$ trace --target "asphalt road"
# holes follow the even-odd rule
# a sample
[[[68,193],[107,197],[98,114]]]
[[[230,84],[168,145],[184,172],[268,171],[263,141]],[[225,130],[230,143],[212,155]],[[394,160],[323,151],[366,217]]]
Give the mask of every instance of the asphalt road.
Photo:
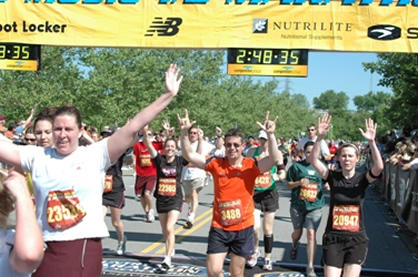
[[[152,223],[144,223],[144,212],[139,202],[134,199],[134,176],[127,171],[124,179],[126,187],[126,205],[123,211],[122,219],[128,239],[126,256],[121,257],[113,256],[117,243],[117,238],[108,213],[105,219],[109,229],[110,237],[103,240],[104,256],[104,276],[117,276],[112,274],[106,275],[106,270],[129,268],[130,275],[123,276],[163,276],[156,266],[161,261],[165,252],[165,247],[158,218]],[[385,204],[381,199],[378,192],[371,187],[366,195],[365,208],[366,229],[370,239],[369,252],[362,276],[411,276],[418,275],[418,263],[414,258],[413,254],[418,254],[417,247],[414,243],[414,237],[402,228],[396,221]],[[167,275],[206,275],[204,271],[208,233],[211,219],[213,188],[209,186],[200,191],[200,202],[194,226],[190,229],[183,227],[186,219],[187,205],[184,205],[175,230],[176,235],[175,256],[173,260],[176,265],[176,274]],[[298,258],[294,261],[290,259],[289,255],[292,227],[289,215],[290,192],[284,184],[278,184],[278,189],[280,196],[279,203],[280,207],[276,214],[274,228],[274,246],[272,255],[275,271],[282,271],[294,272],[292,276],[298,276],[305,271],[306,263],[306,240],[305,233],[302,237]],[[316,271],[320,272],[321,240],[328,214],[328,206],[323,207],[323,217],[317,234],[318,248],[315,260]],[[259,259],[258,266],[254,269],[246,269],[246,276],[254,276],[261,271],[263,260]],[[133,272],[144,272],[138,275]],[[129,260],[133,263],[123,263]],[[259,246],[263,251],[263,244]],[[268,276],[280,276],[278,274]]]

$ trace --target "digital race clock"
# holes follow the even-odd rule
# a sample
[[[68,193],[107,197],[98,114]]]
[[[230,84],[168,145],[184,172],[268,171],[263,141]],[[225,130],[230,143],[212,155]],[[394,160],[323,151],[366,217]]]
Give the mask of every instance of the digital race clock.
[[[307,77],[308,54],[308,50],[300,49],[263,49],[241,48],[230,48],[227,56],[228,64],[228,74],[233,75],[262,75],[279,76],[302,77]]]
[[[0,69],[15,70],[21,70],[34,71],[39,69],[40,65],[40,45],[32,45],[13,43],[0,43]]]

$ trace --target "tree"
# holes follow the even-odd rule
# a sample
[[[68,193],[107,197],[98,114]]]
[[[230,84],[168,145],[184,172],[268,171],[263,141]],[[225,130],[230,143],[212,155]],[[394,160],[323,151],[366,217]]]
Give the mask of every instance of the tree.
[[[355,96],[353,101],[359,112],[365,112],[371,114],[371,117],[379,124],[378,133],[383,135],[386,130],[391,130],[391,120],[387,116],[390,112],[390,103],[392,102],[392,98],[391,94],[382,92],[378,92],[374,93],[370,92],[363,96]]]
[[[329,110],[330,114],[337,110],[347,110],[347,107],[349,102],[349,98],[346,93],[342,92],[336,93],[336,92],[332,90],[328,90],[324,92],[318,97],[314,97],[313,101],[315,110],[316,109]]]
[[[394,95],[392,100],[389,104],[389,108],[387,111],[386,116],[392,124],[392,129],[398,126],[407,127],[405,126],[411,127],[418,126],[418,107],[418,54],[392,53],[379,53],[377,62],[367,63],[362,63],[365,70],[373,73],[376,72],[382,76],[378,84],[392,89]]]

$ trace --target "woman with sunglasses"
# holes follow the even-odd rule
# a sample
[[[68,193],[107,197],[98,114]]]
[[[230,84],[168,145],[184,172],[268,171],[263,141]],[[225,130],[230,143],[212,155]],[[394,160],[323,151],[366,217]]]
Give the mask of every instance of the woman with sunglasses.
[[[316,141],[310,158],[310,162],[322,179],[326,180],[331,188],[330,200],[329,215],[323,239],[323,254],[322,261],[324,265],[324,272],[326,277],[341,276],[342,271],[344,276],[360,276],[362,266],[366,259],[368,242],[369,240],[367,236],[364,224],[363,207],[366,189],[373,182],[381,175],[384,165],[375,141],[376,130],[377,126],[372,119],[365,119],[365,130],[360,129],[361,134],[368,143],[373,161],[373,167],[368,171],[360,173],[356,171],[356,165],[360,155],[359,150],[354,144],[346,143],[340,146],[337,152],[337,157],[341,166],[341,171],[332,171],[324,164],[319,160],[320,150],[320,145],[331,126],[331,116],[327,114],[318,119],[318,136]]]

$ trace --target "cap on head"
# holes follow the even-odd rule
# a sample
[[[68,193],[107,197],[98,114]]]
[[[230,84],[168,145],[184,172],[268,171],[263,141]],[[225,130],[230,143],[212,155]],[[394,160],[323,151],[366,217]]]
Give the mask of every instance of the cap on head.
[[[4,115],[0,115],[0,120],[6,120],[6,117]]]
[[[267,140],[268,138],[267,139],[267,134],[264,130],[260,130],[258,134],[258,137],[259,139],[262,138]]]

